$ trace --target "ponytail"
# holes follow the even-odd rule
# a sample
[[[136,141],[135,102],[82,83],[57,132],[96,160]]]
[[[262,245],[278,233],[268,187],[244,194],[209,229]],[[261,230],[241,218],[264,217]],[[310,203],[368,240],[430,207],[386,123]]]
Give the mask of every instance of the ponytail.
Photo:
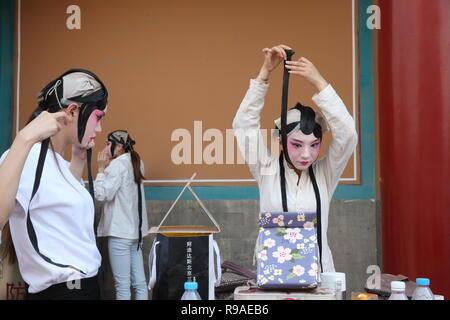
[[[136,151],[132,150],[130,150],[131,157],[134,174],[136,184],[141,184],[142,182],[145,178],[142,173],[141,168],[141,160],[139,155]]]

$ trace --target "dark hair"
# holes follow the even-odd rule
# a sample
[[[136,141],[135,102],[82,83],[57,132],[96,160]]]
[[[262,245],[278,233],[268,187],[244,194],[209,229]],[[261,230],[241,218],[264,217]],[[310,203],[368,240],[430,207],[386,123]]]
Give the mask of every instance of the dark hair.
[[[145,179],[145,178],[142,173],[140,165],[141,163],[141,159],[139,155],[136,151],[132,150],[130,151],[132,163],[135,181],[137,184],[141,184],[143,179],[144,181]]]
[[[291,109],[296,109],[300,111],[301,117],[298,122],[294,122],[286,126],[286,132],[290,132],[300,123],[300,130],[306,135],[313,133],[316,138],[322,140],[322,129],[320,125],[315,120],[315,112],[312,108],[308,106],[303,106],[300,102],[296,102],[298,103]]]

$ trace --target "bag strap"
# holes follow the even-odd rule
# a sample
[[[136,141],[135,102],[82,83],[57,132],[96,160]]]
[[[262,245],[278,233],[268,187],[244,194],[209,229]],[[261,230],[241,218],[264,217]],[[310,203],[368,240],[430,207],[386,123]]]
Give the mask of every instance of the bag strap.
[[[215,286],[217,286],[220,284],[222,276],[221,261],[221,257],[219,248],[217,243],[215,240],[211,240],[213,241],[213,247],[216,259],[216,268],[214,273],[215,277]],[[217,270],[217,276],[215,273]]]
[[[201,207],[215,226],[219,231],[220,233],[220,227],[209,211],[199,198],[190,185],[197,174],[195,172],[190,179],[188,181],[173,203],[160,223],[157,229],[161,228],[162,225],[166,219],[173,209],[174,207],[185,191],[187,189],[189,190],[200,205]]]
[[[151,290],[153,289],[156,283],[156,267],[157,259],[156,252],[157,248],[156,247],[159,243],[155,237],[149,255],[149,260],[148,264],[149,268],[149,280],[148,289]]]
[[[30,212],[30,206],[33,199],[39,187],[42,175],[43,169],[48,148],[49,148],[50,138],[47,138],[41,142],[41,146],[35,177],[34,183],[30,200],[30,204],[27,211],[27,231],[31,244],[32,242],[33,247],[40,257],[41,257],[47,262],[56,266],[63,268],[70,268],[84,274],[87,274],[78,268],[71,265],[67,265],[54,262],[49,258],[40,252],[36,233],[34,227],[32,223]]]

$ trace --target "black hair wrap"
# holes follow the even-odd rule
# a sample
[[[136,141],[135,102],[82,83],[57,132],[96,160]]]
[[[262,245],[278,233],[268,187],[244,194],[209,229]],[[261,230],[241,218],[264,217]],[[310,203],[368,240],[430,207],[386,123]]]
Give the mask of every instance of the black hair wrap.
[[[300,123],[299,130],[306,135],[313,134],[317,139],[322,139],[322,130],[321,125],[317,123],[315,118],[316,114],[312,108],[308,106],[304,106],[298,102],[293,109],[299,110],[301,115],[299,121],[291,123],[286,125],[286,134],[290,134]]]

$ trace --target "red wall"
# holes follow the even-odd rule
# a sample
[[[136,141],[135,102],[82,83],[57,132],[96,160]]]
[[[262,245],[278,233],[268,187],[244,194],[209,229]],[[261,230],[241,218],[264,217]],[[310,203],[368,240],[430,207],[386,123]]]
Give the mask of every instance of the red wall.
[[[418,277],[427,277],[431,279],[431,288],[435,294],[442,294],[450,300],[450,0],[379,0],[382,24],[379,33],[379,72],[380,144],[381,194],[383,217],[383,272],[406,275],[411,279]]]

